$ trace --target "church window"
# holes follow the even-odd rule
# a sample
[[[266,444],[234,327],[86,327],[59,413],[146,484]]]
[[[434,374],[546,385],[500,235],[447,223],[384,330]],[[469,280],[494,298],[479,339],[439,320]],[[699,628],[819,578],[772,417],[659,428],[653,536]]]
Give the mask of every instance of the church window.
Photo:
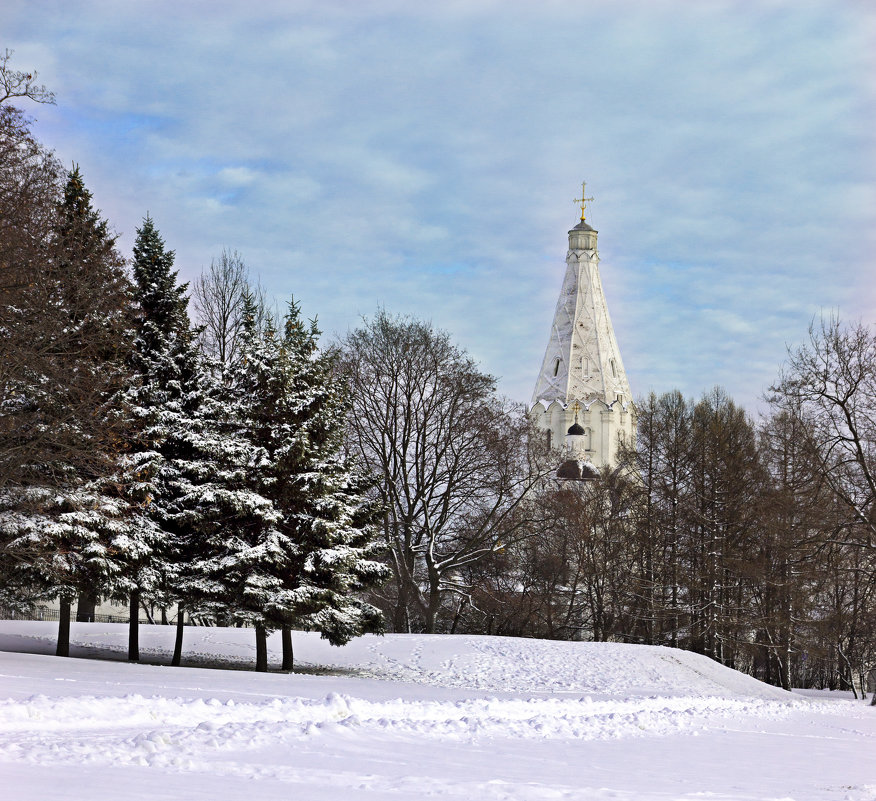
[[[584,443],[585,450],[589,451],[592,450],[592,429],[589,427],[585,428]]]
[[[560,364],[560,358],[556,358],[555,362],[553,375],[556,376],[558,375]]]
[[[610,359],[610,364],[612,375],[612,376],[616,378],[617,377],[617,373],[616,366],[614,359]]]
[[[546,434],[546,443],[548,448],[551,448],[552,444],[552,431],[547,429]]]

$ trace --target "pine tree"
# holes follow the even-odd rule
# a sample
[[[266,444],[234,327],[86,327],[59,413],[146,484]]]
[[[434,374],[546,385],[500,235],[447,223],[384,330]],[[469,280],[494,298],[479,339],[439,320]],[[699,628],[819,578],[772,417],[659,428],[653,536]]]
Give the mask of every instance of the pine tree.
[[[74,596],[114,595],[123,579],[123,565],[136,545],[125,535],[130,507],[121,495],[119,466],[127,423],[119,403],[119,394],[129,378],[125,364],[131,339],[129,283],[107,223],[94,208],[77,167],[68,174],[63,199],[58,205],[53,230],[49,232],[34,280],[41,294],[43,325],[33,329],[34,349],[40,356],[18,381],[19,412],[29,425],[21,427],[19,446],[36,454],[31,462],[21,465],[15,487],[3,494],[2,523],[5,536],[11,538],[7,550],[16,561],[16,582],[61,601],[58,654],[68,654],[70,606]]]
[[[266,491],[284,513],[284,523],[298,547],[285,581],[295,597],[292,608],[274,618],[286,629],[293,625],[318,631],[334,645],[340,645],[365,632],[383,630],[383,618],[378,610],[360,599],[359,592],[386,578],[389,572],[376,558],[375,524],[383,510],[370,493],[371,484],[343,452],[346,410],[334,352],[319,352],[317,322],[304,325],[298,305],[292,301],[286,316],[282,349],[282,394],[268,399],[267,409],[282,409],[281,427],[269,429],[283,433],[268,449],[276,468]],[[291,643],[284,642],[284,668],[292,669]]]
[[[144,595],[165,608],[172,602],[178,603],[177,638],[173,663],[180,663],[185,608],[200,594],[193,590],[193,564],[199,549],[199,524],[197,511],[203,502],[203,493],[212,494],[222,458],[221,404],[207,366],[197,351],[197,334],[191,327],[187,311],[187,285],[178,283],[177,273],[173,268],[175,253],[168,249],[148,214],[137,233],[134,251],[133,270],[139,314],[132,364],[138,379],[126,397],[139,432],[132,442],[130,458],[139,468],[142,481],[135,489],[138,499],[146,504],[151,528],[145,525],[141,533],[146,558],[131,565],[131,630],[129,640],[129,659],[137,659],[137,619],[139,599]]]
[[[291,669],[291,626],[318,630],[334,644],[342,644],[358,634],[381,627],[380,615],[374,608],[358,600],[355,593],[371,581],[384,576],[384,568],[373,559],[372,525],[375,509],[366,498],[364,481],[339,454],[344,420],[340,396],[333,384],[333,360],[317,352],[317,327],[304,328],[296,305],[291,305],[282,337],[269,325],[260,335],[255,324],[255,304],[251,295],[247,297],[241,360],[231,374],[225,459],[220,476],[226,483],[210,495],[210,504],[201,504],[197,518],[207,555],[198,562],[201,607],[229,623],[252,625],[256,629],[257,670],[267,670],[266,634],[272,629],[284,628],[284,667]]]

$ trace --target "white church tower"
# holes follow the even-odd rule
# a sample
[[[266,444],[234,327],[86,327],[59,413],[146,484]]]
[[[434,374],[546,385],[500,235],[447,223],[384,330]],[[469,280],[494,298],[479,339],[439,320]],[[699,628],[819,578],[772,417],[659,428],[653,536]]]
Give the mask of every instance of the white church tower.
[[[618,442],[632,442],[635,435],[635,413],[631,393],[610,319],[600,279],[597,233],[585,220],[586,203],[591,200],[582,191],[580,221],[569,233],[569,248],[566,259],[567,267],[542,367],[535,386],[530,413],[536,424],[545,431],[552,446],[564,452],[566,459],[561,470],[570,473],[566,478],[587,478],[606,468],[610,469],[617,464]],[[573,462],[577,465],[580,475],[574,475]]]

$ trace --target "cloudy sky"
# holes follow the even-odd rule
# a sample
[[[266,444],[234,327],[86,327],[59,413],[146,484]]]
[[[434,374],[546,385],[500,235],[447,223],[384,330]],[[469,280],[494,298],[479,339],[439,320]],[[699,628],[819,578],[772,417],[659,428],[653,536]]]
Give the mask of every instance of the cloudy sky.
[[[868,0],[651,0],[647,2],[588,0],[402,2],[358,0],[260,2],[4,0],[0,9],[0,47],[12,48],[15,67],[35,70],[57,96],[56,107],[31,107],[37,134],[66,163],[78,162],[99,206],[121,235],[120,246],[129,255],[136,228],[148,210],[171,248],[183,278],[191,279],[225,248],[236,249],[281,302],[293,295],[328,334],[342,333],[379,307],[430,319],[471,352],[511,398],[528,402],[548,337],[582,179],[596,198],[588,219],[599,231],[602,277],[618,339],[634,394],[678,388],[692,397],[718,383],[751,410],[780,367],[788,345],[802,341],[811,318],[824,310],[876,324],[876,146],[876,6]]]

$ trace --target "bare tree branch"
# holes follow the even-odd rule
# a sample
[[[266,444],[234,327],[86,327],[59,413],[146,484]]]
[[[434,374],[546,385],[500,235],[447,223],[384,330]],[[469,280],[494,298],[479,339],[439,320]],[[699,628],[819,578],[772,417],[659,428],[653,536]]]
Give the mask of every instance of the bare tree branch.
[[[55,95],[43,85],[36,83],[37,71],[28,72],[11,69],[9,62],[14,52],[7,48],[0,58],[0,105],[14,98],[23,98],[44,104],[55,104]]]

